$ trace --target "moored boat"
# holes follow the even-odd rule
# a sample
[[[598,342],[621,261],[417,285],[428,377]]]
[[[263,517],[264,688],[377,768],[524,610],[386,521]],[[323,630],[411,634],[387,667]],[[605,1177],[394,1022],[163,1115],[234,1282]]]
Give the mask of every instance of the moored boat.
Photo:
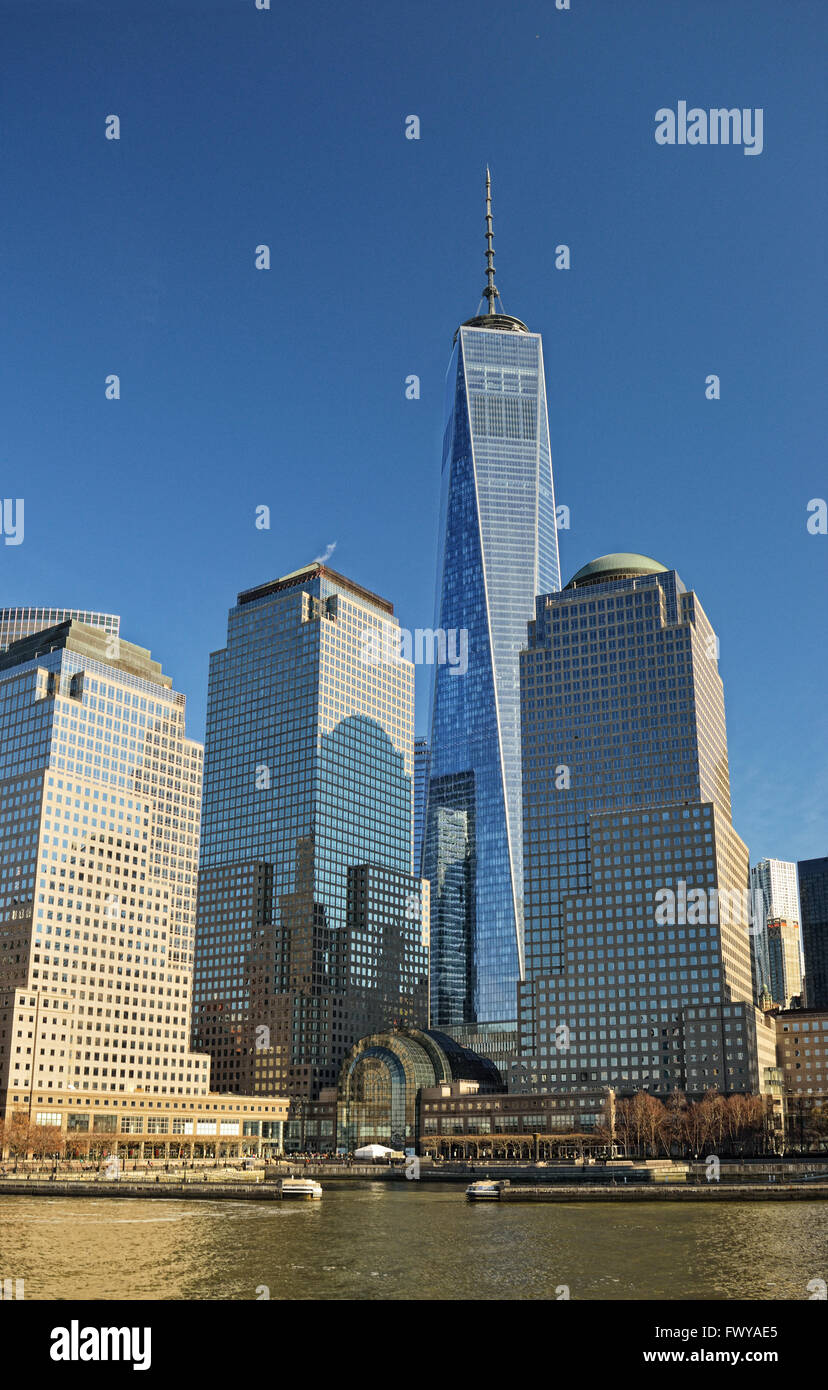
[[[286,1198],[312,1200],[321,1198],[323,1189],[320,1183],[308,1178],[297,1178],[287,1177],[281,1179],[278,1184],[278,1189],[282,1198]]]
[[[470,1184],[466,1189],[466,1198],[471,1201],[494,1201],[499,1200],[500,1196],[501,1183],[493,1180],[478,1180]]]

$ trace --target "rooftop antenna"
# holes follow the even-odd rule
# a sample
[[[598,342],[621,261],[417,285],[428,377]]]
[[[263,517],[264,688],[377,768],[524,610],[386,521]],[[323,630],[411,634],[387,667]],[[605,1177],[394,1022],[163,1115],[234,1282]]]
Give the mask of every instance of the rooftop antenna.
[[[487,302],[487,312],[490,316],[495,314],[495,300],[501,298],[495,284],[492,207],[491,202],[491,182],[490,171],[487,164],[485,189],[486,197],[485,203],[486,211],[486,236],[487,248],[486,253],[487,271],[486,269],[487,283],[483,291],[483,297]]]

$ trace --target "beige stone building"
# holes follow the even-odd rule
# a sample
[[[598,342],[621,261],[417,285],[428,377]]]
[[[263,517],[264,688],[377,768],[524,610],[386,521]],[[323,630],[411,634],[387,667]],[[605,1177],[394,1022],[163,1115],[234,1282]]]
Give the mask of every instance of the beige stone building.
[[[66,1133],[113,1136],[198,1136],[209,1142],[242,1137],[245,1098],[210,1095],[210,1058],[191,1050],[189,1042],[203,749],[185,734],[185,700],[147,651],[90,625],[69,620],[15,642],[0,657],[0,1113],[8,1130],[26,1116],[33,1125],[59,1123]],[[277,1096],[261,1096],[261,1123],[280,1124],[284,1109]],[[278,1142],[279,1131],[267,1131],[267,1144]]]

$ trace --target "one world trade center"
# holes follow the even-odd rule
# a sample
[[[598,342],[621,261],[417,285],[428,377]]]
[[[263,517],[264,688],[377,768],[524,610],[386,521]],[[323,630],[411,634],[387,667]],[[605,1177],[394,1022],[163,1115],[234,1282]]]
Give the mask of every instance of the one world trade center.
[[[560,589],[560,575],[541,336],[504,311],[495,282],[490,177],[486,174],[486,285],[477,315],[458,327],[447,375],[437,587],[437,624],[447,634],[467,632],[468,662],[465,670],[439,663],[434,672],[430,763],[422,871],[431,883],[431,985],[432,1027],[515,1022],[518,978],[523,974],[522,834],[519,651],[526,645],[536,595]]]

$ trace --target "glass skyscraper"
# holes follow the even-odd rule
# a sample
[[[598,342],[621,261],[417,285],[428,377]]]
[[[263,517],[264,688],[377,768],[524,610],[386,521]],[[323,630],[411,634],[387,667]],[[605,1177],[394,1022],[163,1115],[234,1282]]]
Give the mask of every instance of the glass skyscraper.
[[[778,1001],[785,989],[781,959],[791,962],[790,945],[780,954],[780,943],[783,935],[787,943],[793,939],[799,952],[798,933],[793,931],[800,919],[796,866],[793,862],[765,859],[750,868],[751,888],[763,906],[762,920],[756,922],[751,941],[755,1001]],[[788,930],[782,935],[777,929],[772,961],[769,928],[770,921],[789,924]],[[801,993],[801,980],[789,973],[791,987],[787,992],[788,998]]]
[[[581,569],[562,592],[540,597],[520,668],[523,721],[526,980],[519,988],[521,1050],[533,1063],[539,1087],[599,1083],[623,1091],[758,1091],[775,1063],[775,1035],[752,1004],[748,851],[732,827],[724,705],[716,636],[695,594],[687,590],[677,574],[643,555],[619,554],[602,557]]]
[[[803,988],[799,922],[786,920],[770,920],[767,924],[767,930],[770,982],[770,995],[774,1004],[784,1010],[802,1005]]]
[[[808,1007],[812,1009],[828,1010],[828,857],[799,861],[797,867],[802,919],[803,946],[805,966],[805,988]]]
[[[422,851],[426,802],[430,761],[430,751],[428,738],[424,736],[416,736],[414,747],[414,873],[420,875],[422,864]]]
[[[212,1055],[215,1079],[226,1090],[252,1089],[314,1099],[320,1089],[336,1083],[340,1062],[359,1035],[394,1025],[422,1026],[428,1022],[428,890],[412,872],[414,740],[414,667],[397,656],[399,627],[391,604],[318,563],[241,594],[229,615],[227,647],[211,656],[208,694],[203,821],[195,976],[195,1039]]]
[[[442,1029],[465,1023],[515,1023],[515,988],[523,968],[523,928],[519,660],[536,595],[559,587],[558,549],[541,336],[502,310],[494,280],[490,189],[487,171],[485,312],[467,321],[457,331],[447,377],[437,589],[437,624],[445,634],[467,632],[468,666],[462,675],[445,664],[435,667],[430,744],[431,754],[423,870],[432,887],[431,1022]]]

